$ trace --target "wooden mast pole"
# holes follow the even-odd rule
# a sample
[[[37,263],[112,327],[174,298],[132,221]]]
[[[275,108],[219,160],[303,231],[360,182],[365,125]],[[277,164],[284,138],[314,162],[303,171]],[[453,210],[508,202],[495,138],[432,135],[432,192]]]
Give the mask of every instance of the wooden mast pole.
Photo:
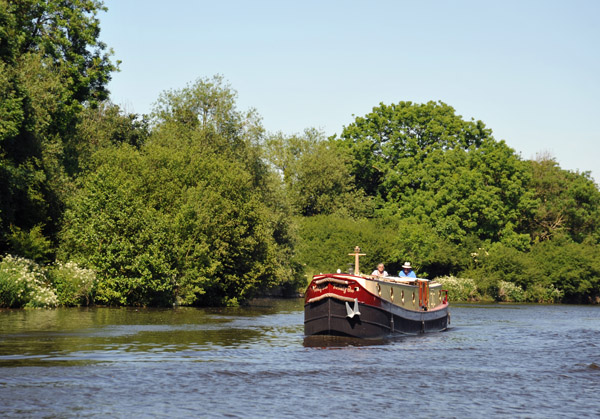
[[[360,252],[361,250],[358,245],[354,249],[354,253],[350,253],[349,255],[351,256],[355,256],[355,266],[354,273],[355,275],[359,275],[360,270],[359,269],[359,257],[367,254],[361,253]]]

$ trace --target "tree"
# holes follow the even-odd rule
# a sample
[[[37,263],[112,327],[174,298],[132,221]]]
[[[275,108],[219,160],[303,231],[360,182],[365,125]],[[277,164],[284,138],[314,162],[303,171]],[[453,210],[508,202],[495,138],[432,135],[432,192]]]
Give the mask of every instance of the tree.
[[[219,162],[213,169],[197,177],[201,180],[206,178],[207,185],[198,188],[195,193],[202,194],[193,202],[200,214],[212,213],[203,223],[205,234],[212,242],[208,248],[217,255],[213,258],[221,267],[211,280],[211,285],[202,286],[196,285],[187,288],[199,287],[203,292],[187,298],[198,303],[228,303],[237,298],[246,299],[262,288],[277,285],[295,284],[298,279],[298,268],[292,260],[294,239],[287,203],[282,197],[278,182],[264,162],[261,148],[264,132],[258,116],[253,109],[242,113],[237,109],[235,101],[237,94],[218,75],[211,78],[199,79],[182,89],[165,92],[160,97],[152,114],[155,124],[152,138],[149,144],[164,147],[170,151],[175,144],[184,149],[191,147],[189,153],[207,164],[214,164],[214,160]],[[195,278],[190,274],[190,283],[194,284]],[[234,195],[229,188],[238,188]],[[215,201],[203,202],[213,196]],[[236,180],[231,178],[238,175],[243,177]],[[218,198],[231,196],[231,200]]]
[[[236,305],[271,287],[297,284],[298,270],[293,261],[293,235],[287,209],[278,198],[278,192],[269,173],[256,156],[251,134],[244,128],[246,121],[240,113],[233,112],[231,121],[220,121],[231,129],[221,131],[211,124],[198,123],[198,115],[183,121],[171,118],[171,114],[156,122],[149,138],[138,149],[125,144],[100,149],[89,159],[89,172],[83,177],[80,190],[69,202],[63,230],[60,257],[93,267],[98,273],[97,301],[110,304],[147,305],[169,305],[175,302],[188,305]],[[172,103],[164,103],[170,110],[183,99],[174,95]],[[221,89],[215,86],[208,87],[202,81],[192,89]],[[223,114],[218,110],[211,110],[209,114]],[[184,89],[181,93],[187,99],[189,92]],[[232,92],[220,92],[231,98]]]
[[[88,168],[93,154],[100,149],[109,148],[123,144],[127,144],[140,149],[147,140],[150,134],[149,121],[146,115],[139,115],[125,112],[120,107],[109,102],[110,101],[100,102],[96,108],[85,108],[82,113],[77,128],[77,140],[68,145],[74,149],[68,154],[74,158],[66,164],[73,172],[77,173]]]
[[[13,67],[4,64],[6,85],[3,106],[8,102],[9,106],[14,105],[0,135],[0,215],[2,223],[0,230],[0,251],[15,250],[20,247],[11,245],[21,234],[14,235],[13,232],[24,232],[26,236],[35,226],[41,226],[45,235],[52,236],[56,230],[56,224],[62,210],[62,200],[67,189],[63,163],[63,144],[60,136],[51,129],[52,124],[64,118],[66,113],[61,103],[66,93],[57,70],[38,55],[30,54],[21,57]],[[20,255],[30,257],[30,253]]]
[[[100,1],[88,0],[53,1],[31,0],[20,1],[0,0],[0,223],[0,252],[29,248],[18,244],[18,239],[37,236],[41,228],[43,244],[43,236],[54,240],[66,195],[71,188],[69,176],[74,174],[71,162],[78,159],[70,153],[78,149],[73,145],[77,140],[76,127],[83,106],[94,106],[108,95],[106,88],[111,72],[118,68],[110,60],[111,51],[106,52],[106,45],[98,41],[99,29],[98,12],[106,10]]]
[[[103,150],[96,156],[99,166],[81,179],[81,189],[69,199],[62,232],[59,260],[71,260],[96,270],[99,280],[95,302],[112,305],[171,305],[174,301],[175,276],[170,251],[172,244],[168,233],[170,229],[168,221],[140,191],[145,180],[139,173],[145,162],[139,153],[128,145],[117,148]]]
[[[353,156],[352,171],[357,183],[368,195],[388,198],[389,188],[381,185],[392,172],[399,178],[410,172],[413,166],[424,159],[428,154],[435,150],[445,151],[459,148],[465,150],[477,147],[492,134],[481,121],[463,121],[461,117],[456,115],[453,108],[441,102],[429,102],[425,104],[414,104],[409,101],[390,105],[381,104],[364,117],[356,117],[354,122],[343,129],[338,144],[349,151]],[[416,190],[419,186],[418,178],[413,178],[409,186]]]
[[[110,74],[117,69],[117,65],[113,64],[110,59],[112,53],[103,42],[99,41],[100,28],[97,16],[99,12],[108,10],[100,0],[69,0],[65,1],[49,0],[2,0],[7,11],[12,17],[9,21],[9,26],[2,31],[10,36],[12,41],[9,45],[15,50],[18,57],[32,53],[40,53],[42,57],[50,59],[53,64],[61,69],[62,82],[72,94],[72,100],[78,103],[95,103],[108,97],[107,85],[110,80]]]
[[[533,267],[529,273],[535,278],[534,284],[550,284],[563,293],[563,301],[570,303],[600,303],[600,252],[598,252],[598,245],[590,241],[579,243],[574,242],[565,234],[555,236],[552,240],[547,240],[536,244],[531,250],[531,258],[534,262]]]
[[[266,158],[282,177],[288,198],[296,214],[307,216],[322,214],[342,213],[354,217],[369,215],[373,210],[372,200],[364,195],[362,191],[356,189],[353,179],[346,166],[348,160],[345,156],[334,144],[326,140],[321,132],[313,129],[307,129],[303,136],[277,134],[270,137],[266,142]]]
[[[600,234],[598,230],[600,226],[600,192],[587,173],[577,173],[561,169],[553,158],[546,156],[541,156],[530,162],[533,174],[532,183],[532,188],[540,204],[530,222],[529,229],[533,239],[537,241],[550,240],[553,236],[566,233],[574,240],[580,243],[588,237],[592,237],[596,243],[600,243]]]
[[[526,249],[529,238],[522,232],[522,223],[537,204],[527,188],[530,177],[527,166],[503,141],[497,142],[481,122],[467,122],[455,114],[452,108],[442,103],[430,102],[424,105],[415,105],[409,102],[401,102],[397,105],[382,105],[364,118],[360,117],[342,132],[338,145],[352,155],[352,172],[360,186],[366,191],[383,199],[386,213],[394,213],[404,217],[412,217],[420,223],[426,223],[435,228],[439,235],[456,243],[463,243],[471,234],[482,240],[505,240]]]

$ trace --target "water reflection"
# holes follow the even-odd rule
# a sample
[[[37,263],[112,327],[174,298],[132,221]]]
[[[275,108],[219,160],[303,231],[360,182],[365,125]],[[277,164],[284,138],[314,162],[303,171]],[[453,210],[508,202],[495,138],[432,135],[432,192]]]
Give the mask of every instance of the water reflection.
[[[351,337],[339,336],[317,335],[305,336],[303,342],[303,347],[318,348],[330,348],[353,347],[384,345],[390,342],[390,339],[363,339]]]
[[[216,349],[241,348],[262,344],[276,345],[283,334],[298,330],[298,300],[273,300],[271,304],[259,300],[250,307],[232,308],[197,308],[181,307],[170,309],[100,308],[64,308],[53,310],[1,310],[0,335],[0,366],[32,366],[50,362],[113,362],[126,360],[161,361],[186,358],[203,359],[203,353]],[[293,313],[294,320],[280,322],[272,319],[275,312],[280,320]]]

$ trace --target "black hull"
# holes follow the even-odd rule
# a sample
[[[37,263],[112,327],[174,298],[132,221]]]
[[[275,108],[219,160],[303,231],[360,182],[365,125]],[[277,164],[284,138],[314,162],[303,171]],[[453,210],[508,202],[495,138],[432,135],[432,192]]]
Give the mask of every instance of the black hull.
[[[417,335],[422,333],[439,332],[447,329],[449,321],[449,311],[447,305],[442,308],[430,311],[415,311],[407,310],[384,301],[381,308],[359,303],[360,315],[355,315],[351,318],[347,316],[346,302],[335,298],[326,298],[305,305],[305,335],[324,335],[345,336],[370,339],[385,337],[390,335],[399,334]]]

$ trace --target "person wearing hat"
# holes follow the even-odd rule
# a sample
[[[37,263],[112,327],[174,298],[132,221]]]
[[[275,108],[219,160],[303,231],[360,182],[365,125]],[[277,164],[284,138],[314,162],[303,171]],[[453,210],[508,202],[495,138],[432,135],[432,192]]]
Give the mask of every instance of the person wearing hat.
[[[416,275],[411,266],[410,262],[405,262],[403,266],[402,264],[402,269],[399,273],[400,278],[401,277],[405,277],[416,278]]]

